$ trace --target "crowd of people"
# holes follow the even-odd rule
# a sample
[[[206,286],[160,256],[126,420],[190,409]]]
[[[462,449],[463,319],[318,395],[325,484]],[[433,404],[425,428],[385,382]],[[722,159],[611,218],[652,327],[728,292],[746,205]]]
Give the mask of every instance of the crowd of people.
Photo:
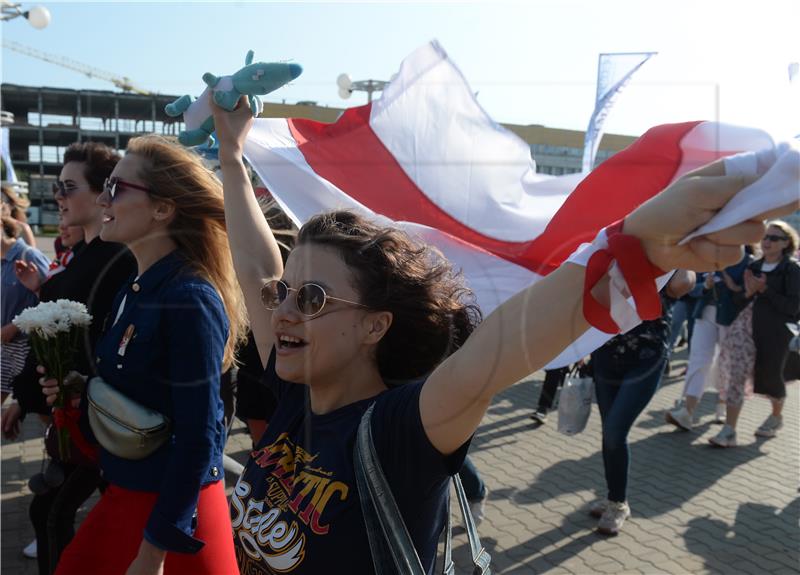
[[[494,395],[547,364],[590,326],[581,309],[585,268],[569,263],[509,300],[484,319],[463,280],[437,252],[397,229],[384,227],[351,212],[320,213],[301,227],[290,249],[282,249],[255,196],[242,153],[252,116],[245,100],[234,113],[214,109],[222,183],[193,152],[160,136],[131,138],[123,157],[98,142],[69,145],[55,191],[61,218],[59,254],[52,264],[33,246],[13,192],[3,192],[3,398],[12,391],[15,399],[3,412],[3,433],[14,438],[25,415],[36,414],[51,426],[59,383],[43,370],[9,321],[26,306],[63,298],[85,303],[94,319],[74,359],[70,402],[81,410],[80,433],[67,458],[46,439],[56,472],[48,474],[30,503],[39,573],[317,573],[335,562],[341,572],[393,571],[392,556],[378,551],[364,521],[372,513],[359,490],[354,448],[359,429],[365,427],[412,546],[403,558],[428,573],[434,568],[438,540],[446,523],[451,476],[460,472],[478,511],[487,489],[466,457],[470,442]],[[800,306],[800,267],[791,256],[798,247],[796,232],[778,220],[766,227],[750,222],[704,240],[708,244],[680,246],[674,240],[703,224],[742,185],[720,178],[720,164],[712,164],[669,188],[625,218],[625,232],[637,238],[653,264],[664,269],[715,269],[735,262],[741,246],[762,236],[762,258],[697,279],[703,291],[696,329],[684,410],[667,418],[688,428],[715,356],[729,419],[715,444],[735,445],[735,424],[748,384],[739,377],[745,361],[752,363],[753,391],[771,397],[774,412],[758,431],[771,436],[780,428],[788,340],[775,327],[795,318]],[[617,534],[627,516],[628,432],[657,389],[669,360],[673,302],[693,289],[694,272],[678,270],[662,296],[663,315],[609,341],[590,358],[602,423],[602,449],[608,497],[592,508],[602,533]],[[134,411],[142,406],[160,415],[169,432],[146,455],[134,455],[142,434],[129,423],[111,437],[90,424],[100,408],[91,394],[101,384],[115,390]],[[223,454],[228,428],[224,387],[238,381],[238,411],[252,436],[253,451],[228,503],[224,492]],[[76,530],[75,511],[99,488],[103,495]],[[536,417],[543,424],[554,395],[551,388]],[[601,281],[592,296],[608,301],[608,284]]]
[[[530,417],[539,425],[546,424],[548,411],[553,408],[558,390],[571,372],[593,375],[595,394],[602,421],[602,452],[609,497],[591,506],[590,514],[599,518],[598,531],[607,534],[617,534],[630,513],[626,492],[630,453],[626,439],[632,425],[654,395],[664,375],[670,373],[669,362],[680,333],[687,322],[689,356],[681,398],[675,408],[665,412],[666,422],[683,431],[690,431],[698,424],[698,407],[705,391],[712,387],[717,393],[714,423],[724,425],[708,442],[715,447],[736,447],[736,424],[745,398],[758,394],[770,400],[771,412],[754,432],[756,437],[773,438],[782,426],[782,415],[787,380],[800,379],[797,353],[790,353],[791,325],[800,321],[800,239],[796,230],[782,220],[771,220],[760,243],[748,246],[739,262],[722,270],[697,274],[677,273],[662,293],[663,316],[658,320],[644,322],[631,331],[613,338],[574,367],[546,370],[536,409]],[[677,319],[674,311],[684,307]]]
[[[782,426],[782,412],[786,389],[786,380],[796,378],[794,363],[790,362],[789,344],[793,334],[788,325],[798,322],[800,311],[800,266],[796,258],[800,244],[797,232],[784,221],[770,221],[760,244],[752,246],[739,263],[724,270],[703,275],[697,283],[701,291],[693,315],[697,319],[690,342],[688,369],[683,395],[684,404],[666,413],[666,421],[687,432],[695,425],[697,406],[706,388],[712,385],[718,392],[717,422],[724,424],[720,432],[708,440],[716,447],[733,447],[737,446],[736,427],[745,398],[757,394],[767,397],[771,404],[771,413],[754,432],[757,437],[774,437]]]

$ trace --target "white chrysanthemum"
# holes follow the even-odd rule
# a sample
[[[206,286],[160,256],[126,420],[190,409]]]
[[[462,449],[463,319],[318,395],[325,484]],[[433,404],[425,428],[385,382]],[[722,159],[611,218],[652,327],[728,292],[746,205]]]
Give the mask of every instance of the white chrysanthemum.
[[[92,320],[92,316],[88,312],[86,306],[82,303],[64,299],[60,299],[55,302],[60,308],[62,310],[63,316],[67,318],[70,324],[79,327],[85,327],[89,326]]]
[[[92,318],[84,304],[63,299],[52,302],[43,302],[36,306],[23,311],[12,320],[15,325],[26,334],[31,334],[35,333],[45,339],[49,339],[60,333],[67,333],[74,327],[85,327],[90,324]]]

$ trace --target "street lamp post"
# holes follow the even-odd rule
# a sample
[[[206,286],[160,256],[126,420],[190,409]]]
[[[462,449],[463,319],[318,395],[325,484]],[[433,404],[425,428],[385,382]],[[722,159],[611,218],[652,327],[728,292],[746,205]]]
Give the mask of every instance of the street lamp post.
[[[28,10],[23,10],[20,3],[16,3],[5,0],[0,1],[0,20],[5,21],[13,19],[20,16],[24,17],[35,29],[42,29],[48,26],[51,19],[50,13],[48,9],[42,6],[36,6]]]
[[[372,93],[378,91],[382,91],[389,82],[371,79],[359,81],[352,81],[348,74],[342,73],[337,78],[337,83],[339,96],[344,99],[348,99],[354,91],[363,91],[367,92],[368,98],[368,102],[372,102]]]

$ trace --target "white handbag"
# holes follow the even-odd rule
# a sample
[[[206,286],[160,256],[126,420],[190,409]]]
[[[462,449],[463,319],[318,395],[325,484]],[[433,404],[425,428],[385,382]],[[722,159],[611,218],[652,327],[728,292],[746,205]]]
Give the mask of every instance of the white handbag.
[[[585,429],[590,415],[593,398],[594,382],[593,377],[581,377],[569,376],[565,382],[560,393],[558,407],[558,431],[566,435],[574,435],[580,433]]]
[[[789,322],[785,324],[792,334],[794,336],[790,341],[789,347],[790,351],[796,352],[800,353],[800,322]]]

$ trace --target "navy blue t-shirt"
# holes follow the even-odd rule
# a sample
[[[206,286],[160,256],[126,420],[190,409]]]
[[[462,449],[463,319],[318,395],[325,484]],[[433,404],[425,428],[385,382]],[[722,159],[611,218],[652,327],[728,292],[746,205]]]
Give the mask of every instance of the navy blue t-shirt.
[[[451,456],[443,456],[430,444],[421,422],[418,399],[423,382],[410,383],[391,388],[375,397],[350,404],[323,415],[314,415],[309,408],[307,386],[281,381],[275,372],[275,353],[273,349],[265,374],[265,382],[276,394],[278,405],[234,490],[231,502],[231,515],[237,556],[241,573],[252,575],[279,573],[300,574],[337,573],[360,574],[374,572],[355,479],[354,450],[357,429],[363,413],[375,401],[372,417],[373,439],[382,467],[426,572],[433,572],[438,540],[445,523],[449,493],[449,476],[460,470],[469,442]]]

